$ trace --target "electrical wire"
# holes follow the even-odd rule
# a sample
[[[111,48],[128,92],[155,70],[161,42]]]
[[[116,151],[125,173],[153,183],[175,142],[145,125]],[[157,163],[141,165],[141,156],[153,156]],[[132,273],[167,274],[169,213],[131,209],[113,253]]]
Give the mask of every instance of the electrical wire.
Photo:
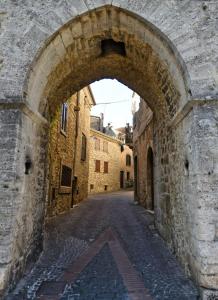
[[[114,104],[124,102],[128,102],[131,100],[129,99],[127,100],[114,101],[108,102],[96,103],[95,106],[98,105],[103,105]]]

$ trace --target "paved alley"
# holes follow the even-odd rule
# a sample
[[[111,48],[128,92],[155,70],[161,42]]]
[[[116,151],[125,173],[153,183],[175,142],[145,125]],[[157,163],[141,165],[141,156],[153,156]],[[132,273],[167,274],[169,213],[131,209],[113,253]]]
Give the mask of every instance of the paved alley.
[[[167,248],[164,242],[159,236],[153,226],[153,217],[140,206],[133,204],[133,192],[122,191],[94,196],[74,207],[70,213],[64,214],[50,220],[46,227],[45,234],[44,251],[31,271],[25,275],[16,288],[6,299],[8,300],[25,299],[100,300],[123,300],[138,299],[144,300],[149,299],[192,300],[197,299],[198,293],[194,285],[185,275],[174,257]]]

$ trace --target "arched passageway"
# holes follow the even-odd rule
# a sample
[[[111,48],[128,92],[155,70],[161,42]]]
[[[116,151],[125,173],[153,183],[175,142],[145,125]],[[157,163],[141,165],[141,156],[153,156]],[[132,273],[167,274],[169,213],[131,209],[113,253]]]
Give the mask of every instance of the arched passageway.
[[[151,147],[149,147],[147,154],[147,202],[147,208],[151,210],[154,210],[154,171],[153,156],[153,152]]]
[[[48,131],[49,125],[59,105],[65,101],[73,94],[94,81],[104,78],[115,78],[137,92],[150,106],[154,114],[155,176],[156,174],[154,190],[156,213],[156,225],[161,234],[177,255],[185,269],[193,275],[200,285],[212,288],[217,277],[213,272],[214,281],[210,281],[209,276],[212,269],[204,269],[204,273],[201,272],[206,259],[199,249],[199,245],[205,249],[212,247],[212,239],[210,246],[202,244],[202,240],[196,238],[199,232],[194,231],[192,214],[196,219],[196,226],[198,225],[196,209],[194,202],[195,194],[188,193],[190,186],[184,173],[184,158],[187,154],[192,157],[191,150],[194,146],[192,136],[195,132],[194,114],[198,116],[197,107],[190,115],[191,83],[185,62],[172,42],[157,27],[137,15],[123,9],[111,5],[90,10],[72,19],[57,30],[48,39],[44,40],[44,46],[28,65],[28,70],[23,88],[23,103],[22,110],[23,114],[18,116],[19,120],[18,149],[22,155],[16,160],[20,175],[27,160],[32,162],[30,175],[25,177],[20,176],[16,183],[20,191],[14,200],[19,204],[10,228],[12,242],[9,253],[5,254],[6,267],[3,271],[3,289],[9,280],[16,280],[16,276],[23,271],[27,258],[32,256],[42,242],[42,236],[45,206],[47,197],[47,180],[49,172],[46,147],[48,140]],[[202,255],[198,261],[199,250]],[[37,50],[36,41],[33,48]],[[138,160],[138,166],[142,163]]]

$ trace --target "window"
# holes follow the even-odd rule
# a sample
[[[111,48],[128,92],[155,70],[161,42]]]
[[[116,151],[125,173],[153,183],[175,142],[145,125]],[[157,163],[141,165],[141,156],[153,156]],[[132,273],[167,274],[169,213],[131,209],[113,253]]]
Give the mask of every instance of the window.
[[[61,130],[64,132],[66,132],[67,128],[67,119],[68,107],[67,103],[63,103],[62,105],[61,112]]]
[[[95,139],[95,150],[100,150],[100,139],[96,138]]]
[[[55,201],[56,195],[56,188],[53,187],[52,189],[51,196],[51,201],[49,201],[53,203]]]
[[[108,185],[105,185],[104,188],[105,191],[107,191]]]
[[[82,133],[82,138],[81,153],[81,160],[84,161],[86,160],[86,153],[87,143],[87,139],[85,135],[83,134]]]
[[[127,172],[127,181],[131,180],[130,179],[130,172]]]
[[[96,160],[95,163],[95,172],[100,172],[100,160]]]
[[[92,184],[90,184],[90,190],[93,190],[94,189],[94,185]]]
[[[61,186],[70,187],[71,187],[71,181],[72,173],[72,169],[69,167],[65,165],[62,165],[61,176]]]
[[[108,162],[104,162],[104,173],[108,173]]]
[[[103,150],[104,152],[108,152],[108,143],[109,142],[105,141],[103,143]]]
[[[126,156],[126,166],[131,166],[131,157],[128,153]]]

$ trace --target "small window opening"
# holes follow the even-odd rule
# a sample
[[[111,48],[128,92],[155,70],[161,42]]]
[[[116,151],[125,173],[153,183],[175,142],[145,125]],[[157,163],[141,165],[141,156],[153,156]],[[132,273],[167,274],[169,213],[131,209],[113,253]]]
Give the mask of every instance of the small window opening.
[[[29,157],[26,158],[25,167],[25,174],[28,175],[30,171],[32,164],[32,163]]]
[[[186,159],[184,164],[185,168],[185,175],[189,175],[189,161]]]
[[[108,185],[105,185],[104,188],[105,191],[107,191],[108,187]]]
[[[123,42],[117,42],[112,39],[101,40],[101,48],[102,56],[105,56],[111,54],[118,54],[124,56],[126,56],[126,52],[125,45]]]
[[[66,133],[67,129],[67,119],[68,111],[68,107],[67,103],[63,103],[61,107],[61,131],[65,133]]]

